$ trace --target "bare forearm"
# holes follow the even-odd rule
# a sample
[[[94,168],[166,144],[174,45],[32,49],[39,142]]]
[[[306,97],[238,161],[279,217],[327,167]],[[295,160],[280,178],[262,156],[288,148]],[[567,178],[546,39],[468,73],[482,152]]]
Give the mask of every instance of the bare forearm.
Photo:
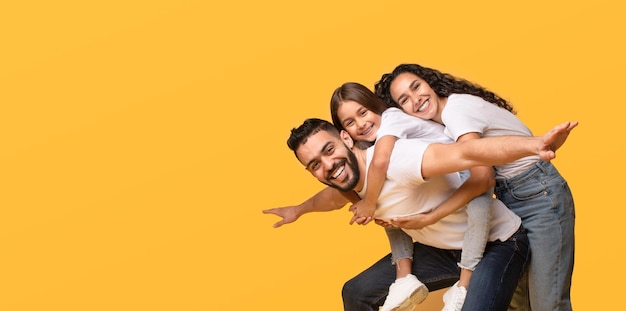
[[[537,146],[542,138],[535,137],[508,136],[499,136],[472,140],[450,144],[432,144],[426,149],[422,163],[422,175],[425,177],[431,177],[459,171],[476,166],[491,166],[511,162],[520,158],[531,155],[538,154],[539,151]]]
[[[461,157],[473,166],[489,166],[502,164],[514,161],[520,158],[532,155],[538,155],[540,151],[538,147],[541,141],[541,137],[507,136],[502,136],[498,137],[491,137],[464,142],[467,146],[463,146]]]
[[[396,137],[387,135],[378,139],[375,145],[374,153],[367,175],[367,187],[365,197],[366,204],[375,204],[379,196],[386,178],[387,170],[389,166],[390,157],[396,141]]]
[[[302,203],[298,207],[298,211],[299,215],[311,212],[322,212],[331,211],[342,208],[344,206],[348,203],[348,199],[338,190],[330,187],[326,187],[316,194]]]
[[[464,206],[470,201],[476,197],[482,194],[490,188],[494,186],[495,182],[493,178],[493,173],[491,173],[491,167],[475,167],[470,170],[471,174],[470,178],[465,181],[450,197],[430,213],[432,224],[447,216]]]
[[[505,136],[476,139],[447,145],[441,144],[430,144],[425,152],[422,163],[422,177],[431,177],[465,169],[474,166],[490,166],[507,163],[529,155],[539,155],[542,160],[549,161],[555,157],[554,150],[563,144],[572,130],[577,126],[579,122],[565,122],[553,128],[541,137]]]
[[[381,191],[386,178],[386,174],[388,166],[388,161],[373,161],[370,165],[368,172],[367,179],[367,186],[366,193],[364,199],[367,203],[371,204],[375,204]]]
[[[466,189],[462,190],[460,187],[456,192],[445,201],[429,213],[428,212],[429,219],[428,223],[433,224],[437,222],[443,218],[451,214],[468,203],[472,199],[477,195],[473,195],[473,191]]]

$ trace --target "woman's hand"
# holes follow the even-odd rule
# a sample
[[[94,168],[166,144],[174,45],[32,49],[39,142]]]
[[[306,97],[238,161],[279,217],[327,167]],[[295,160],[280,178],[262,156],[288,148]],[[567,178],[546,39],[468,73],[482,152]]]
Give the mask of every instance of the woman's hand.
[[[428,212],[423,214],[417,214],[409,216],[400,217],[394,218],[389,221],[392,226],[401,228],[406,229],[421,229],[434,223]]]

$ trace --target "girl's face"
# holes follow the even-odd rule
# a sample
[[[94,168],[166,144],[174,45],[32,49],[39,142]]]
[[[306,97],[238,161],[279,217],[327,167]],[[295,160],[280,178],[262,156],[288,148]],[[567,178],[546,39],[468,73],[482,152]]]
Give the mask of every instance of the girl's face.
[[[405,72],[397,76],[390,85],[390,94],[393,100],[408,114],[426,120],[434,120],[438,121],[441,118],[440,113],[441,109],[445,103],[435,92],[426,81],[414,74],[409,72]]]
[[[351,137],[356,141],[374,142],[376,138],[376,134],[381,122],[381,116],[371,111],[357,102],[351,100],[347,100],[338,106],[337,115],[342,125]]]

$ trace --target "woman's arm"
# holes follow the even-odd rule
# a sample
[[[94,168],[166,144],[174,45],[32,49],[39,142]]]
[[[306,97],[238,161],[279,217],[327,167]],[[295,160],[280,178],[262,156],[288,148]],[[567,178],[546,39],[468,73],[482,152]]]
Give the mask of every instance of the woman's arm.
[[[392,224],[407,229],[419,229],[435,223],[464,206],[470,201],[488,190],[495,185],[493,170],[491,166],[477,166],[469,168],[470,177],[445,201],[428,213],[415,215],[408,217],[400,217],[391,221]],[[481,137],[476,133],[469,133],[459,137],[458,141],[468,141],[472,139],[480,139]]]

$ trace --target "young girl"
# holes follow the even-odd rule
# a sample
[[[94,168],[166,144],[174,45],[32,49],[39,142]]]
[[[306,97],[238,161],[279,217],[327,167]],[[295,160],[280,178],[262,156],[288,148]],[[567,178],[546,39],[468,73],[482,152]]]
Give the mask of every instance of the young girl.
[[[364,224],[376,217],[376,202],[383,186],[390,156],[397,138],[418,138],[425,141],[448,143],[452,142],[443,132],[443,127],[411,117],[396,108],[388,108],[381,99],[364,86],[357,83],[346,83],[336,90],[331,99],[331,113],[333,122],[338,129],[347,131],[355,141],[371,144],[375,141],[373,159],[367,171],[366,187],[360,194],[363,199],[351,206],[356,218],[365,218]],[[467,204],[468,220],[469,225],[464,242],[461,261],[459,265],[462,269],[461,278],[445,295],[446,306],[443,310],[460,310],[462,305],[472,272],[482,257],[487,240],[493,191],[490,190]],[[412,305],[426,297],[427,292],[425,288],[413,288],[412,284],[422,284],[411,273],[413,243],[411,239],[399,228],[386,228],[392,250],[392,264],[396,265],[397,277],[396,282],[390,287],[389,294],[381,310],[395,310],[396,306]],[[478,186],[474,181],[476,176],[473,170],[467,182],[446,202],[429,213],[416,216],[422,221],[413,229],[419,229],[436,222],[463,206],[471,199],[494,185],[488,182]],[[488,173],[480,176],[494,179],[488,166]],[[408,293],[413,293],[417,298],[406,299]]]
[[[574,227],[575,215],[573,198],[567,183],[552,164],[533,156],[520,159],[513,162],[495,167],[497,197],[519,216],[528,232],[532,254],[526,278],[520,281],[518,290],[511,304],[512,308],[540,310],[571,310],[570,290],[574,259]],[[531,131],[517,118],[508,102],[495,94],[475,84],[438,71],[415,64],[401,64],[390,74],[384,74],[376,86],[376,92],[389,106],[399,106],[407,113],[422,119],[435,121],[446,126],[446,133],[457,141],[493,136],[512,135],[532,136]]]

